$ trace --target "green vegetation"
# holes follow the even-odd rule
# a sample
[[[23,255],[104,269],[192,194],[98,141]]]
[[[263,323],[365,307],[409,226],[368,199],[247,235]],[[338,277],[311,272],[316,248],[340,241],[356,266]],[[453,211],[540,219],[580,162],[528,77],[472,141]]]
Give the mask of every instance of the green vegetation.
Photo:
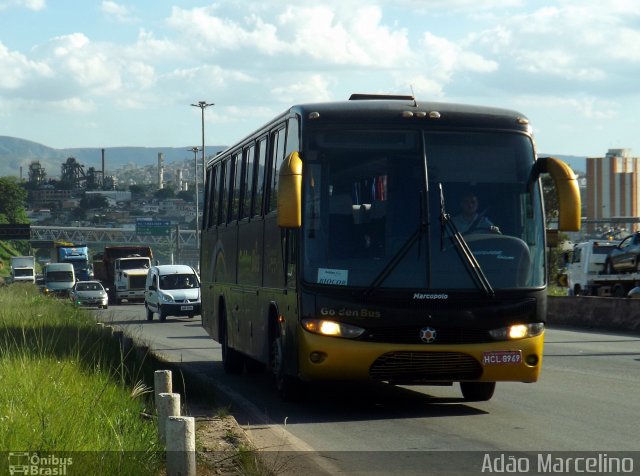
[[[157,425],[143,416],[152,412],[148,389],[140,381],[142,369],[129,355],[123,355],[119,341],[111,337],[89,314],[66,303],[41,296],[34,285],[17,285],[0,288],[0,391],[0,452],[19,452],[72,459],[66,474],[158,474],[163,466],[164,454],[157,437]],[[7,462],[0,460],[0,471]]]

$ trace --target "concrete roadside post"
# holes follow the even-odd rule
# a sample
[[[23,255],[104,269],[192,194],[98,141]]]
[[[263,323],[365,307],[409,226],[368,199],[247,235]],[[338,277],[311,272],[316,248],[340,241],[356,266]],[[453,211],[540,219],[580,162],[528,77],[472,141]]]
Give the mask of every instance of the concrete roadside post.
[[[170,370],[158,370],[154,372],[154,400],[157,410],[158,404],[158,397],[160,393],[172,393],[172,374]]]
[[[166,461],[166,470],[168,476],[196,476],[195,429],[195,421],[193,417],[187,417],[177,416],[175,417],[168,417],[166,429],[167,454]]]
[[[167,418],[175,416],[180,416],[180,394],[176,393],[161,393],[158,395],[157,412],[158,433],[160,441],[164,444],[166,443],[166,432]]]

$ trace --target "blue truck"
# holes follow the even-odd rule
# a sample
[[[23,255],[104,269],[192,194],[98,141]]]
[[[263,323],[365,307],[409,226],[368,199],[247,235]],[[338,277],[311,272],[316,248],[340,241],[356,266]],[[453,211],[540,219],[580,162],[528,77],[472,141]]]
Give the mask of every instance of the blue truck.
[[[56,245],[56,261],[59,263],[69,263],[73,265],[76,279],[83,281],[92,279],[91,269],[89,259],[89,250],[87,245]]]

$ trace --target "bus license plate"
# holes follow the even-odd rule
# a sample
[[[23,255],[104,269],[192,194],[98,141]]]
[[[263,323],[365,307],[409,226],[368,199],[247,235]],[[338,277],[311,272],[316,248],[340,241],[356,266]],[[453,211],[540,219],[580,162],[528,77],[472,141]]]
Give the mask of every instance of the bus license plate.
[[[483,352],[483,359],[482,361],[483,365],[511,365],[520,364],[522,361],[522,354],[520,350],[515,350],[513,351],[495,351]]]
[[[193,310],[193,306],[186,306],[182,305],[180,309],[184,311],[185,310]]]

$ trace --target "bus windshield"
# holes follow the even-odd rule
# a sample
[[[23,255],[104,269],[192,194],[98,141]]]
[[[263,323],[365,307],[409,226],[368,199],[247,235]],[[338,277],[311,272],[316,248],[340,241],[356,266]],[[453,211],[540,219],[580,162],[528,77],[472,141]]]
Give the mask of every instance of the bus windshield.
[[[478,290],[477,276],[469,259],[455,243],[456,229],[470,250],[493,290],[543,286],[545,281],[543,210],[538,182],[530,184],[530,173],[534,160],[534,150],[530,139],[523,134],[500,132],[460,132],[385,130],[316,130],[307,139],[304,156],[303,277],[306,282],[334,286],[419,289],[424,290]]]

